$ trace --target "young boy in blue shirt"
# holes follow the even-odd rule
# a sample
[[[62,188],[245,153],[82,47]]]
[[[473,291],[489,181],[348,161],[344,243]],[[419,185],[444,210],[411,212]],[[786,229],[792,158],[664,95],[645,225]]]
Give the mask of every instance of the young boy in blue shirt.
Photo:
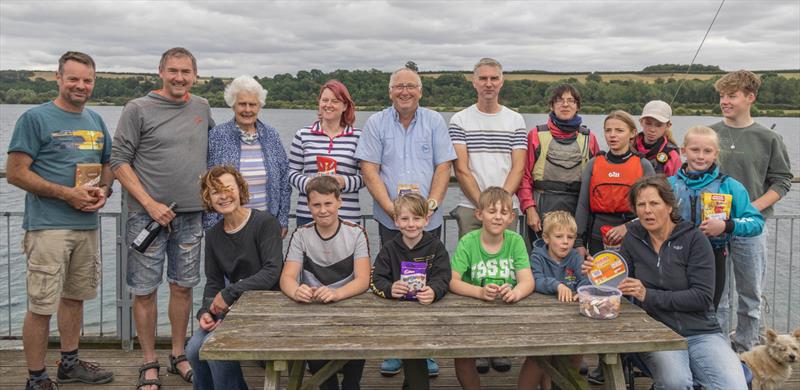
[[[573,248],[577,233],[576,221],[570,213],[565,211],[554,211],[545,214],[543,222],[543,231],[542,238],[534,242],[530,261],[535,283],[535,291],[542,294],[557,295],[559,302],[571,302],[577,299],[577,288],[584,285],[589,285],[590,281],[581,271],[582,258],[577,250]],[[543,389],[549,387],[550,379],[533,358],[527,358],[523,365],[517,388],[536,388],[539,384]],[[569,357],[572,366],[579,370],[581,363],[582,355],[574,355]]]

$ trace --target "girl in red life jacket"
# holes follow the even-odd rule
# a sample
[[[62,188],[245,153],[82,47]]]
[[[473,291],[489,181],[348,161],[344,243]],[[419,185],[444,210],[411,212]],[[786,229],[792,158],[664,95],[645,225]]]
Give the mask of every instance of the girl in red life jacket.
[[[647,159],[642,158],[631,149],[631,140],[637,135],[635,120],[625,111],[618,110],[609,114],[604,121],[604,136],[609,149],[607,153],[601,154],[590,160],[583,172],[582,182],[576,214],[578,238],[575,243],[582,255],[586,254],[586,245],[591,255],[603,249],[603,243],[600,228],[605,225],[615,226],[607,234],[607,241],[612,245],[619,244],[626,233],[625,223],[635,218],[629,207],[627,199],[629,189],[641,176],[654,174],[654,169]]]
[[[652,100],[645,105],[639,121],[642,127],[642,132],[635,137],[633,144],[634,149],[651,163],[656,173],[671,176],[675,175],[682,165],[678,147],[671,133],[671,107],[666,102],[659,100]]]

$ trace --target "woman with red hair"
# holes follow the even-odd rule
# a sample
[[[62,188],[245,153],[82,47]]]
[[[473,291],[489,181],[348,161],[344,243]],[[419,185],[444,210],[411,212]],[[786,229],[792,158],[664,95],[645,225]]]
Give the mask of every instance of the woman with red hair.
[[[345,85],[337,80],[328,80],[320,89],[318,97],[318,119],[312,124],[297,131],[291,146],[289,158],[289,182],[299,190],[298,203],[296,208],[297,222],[298,226],[311,222],[312,218],[307,204],[306,185],[312,177],[320,175],[330,175],[336,178],[342,190],[342,206],[339,212],[340,218],[360,222],[361,215],[358,192],[364,185],[357,161],[354,156],[361,130],[354,127],[355,117],[355,105]]]

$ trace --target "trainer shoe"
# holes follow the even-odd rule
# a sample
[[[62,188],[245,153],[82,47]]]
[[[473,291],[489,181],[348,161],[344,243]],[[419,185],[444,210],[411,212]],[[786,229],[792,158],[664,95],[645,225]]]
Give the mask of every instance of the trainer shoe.
[[[511,362],[509,358],[501,357],[491,358],[489,359],[491,367],[498,372],[508,372],[511,368]]]
[[[380,369],[380,375],[389,377],[393,376],[399,373],[402,367],[402,363],[400,359],[387,359],[382,362]]]
[[[488,372],[490,367],[489,358],[476,358],[476,368],[479,374],[484,374]]]
[[[587,377],[587,381],[592,384],[596,385],[600,385],[604,384],[604,376],[603,369],[599,366],[588,373]]]
[[[80,382],[88,384],[102,384],[110,382],[113,380],[113,374],[112,372],[99,367],[96,363],[84,361],[79,359],[76,365],[69,370],[64,370],[59,360],[57,378],[60,383],[67,383]]]
[[[48,378],[40,382],[35,383],[28,379],[26,383],[26,390],[58,390],[59,388],[58,384],[50,379]]]
[[[435,377],[439,375],[439,366],[437,362],[433,359],[428,357],[427,362],[428,377]]]

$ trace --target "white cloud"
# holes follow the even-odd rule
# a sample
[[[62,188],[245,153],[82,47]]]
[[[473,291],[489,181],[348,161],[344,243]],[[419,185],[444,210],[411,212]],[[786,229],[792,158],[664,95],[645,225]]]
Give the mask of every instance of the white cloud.
[[[635,70],[658,63],[689,63],[718,6],[720,1],[463,1],[293,1],[289,2],[221,1],[38,1],[0,0],[0,69],[54,69],[57,58],[66,50],[81,50],[93,55],[102,71],[155,72],[160,54],[171,46],[185,46],[196,54],[202,75],[233,76],[244,74],[265,76],[302,70],[371,69],[392,70],[413,59],[424,70],[468,70],[479,57],[491,56],[500,60],[506,69],[536,69],[554,71]],[[698,63],[719,65],[724,69],[800,69],[800,4],[796,1],[745,1],[727,0],[698,58]]]

